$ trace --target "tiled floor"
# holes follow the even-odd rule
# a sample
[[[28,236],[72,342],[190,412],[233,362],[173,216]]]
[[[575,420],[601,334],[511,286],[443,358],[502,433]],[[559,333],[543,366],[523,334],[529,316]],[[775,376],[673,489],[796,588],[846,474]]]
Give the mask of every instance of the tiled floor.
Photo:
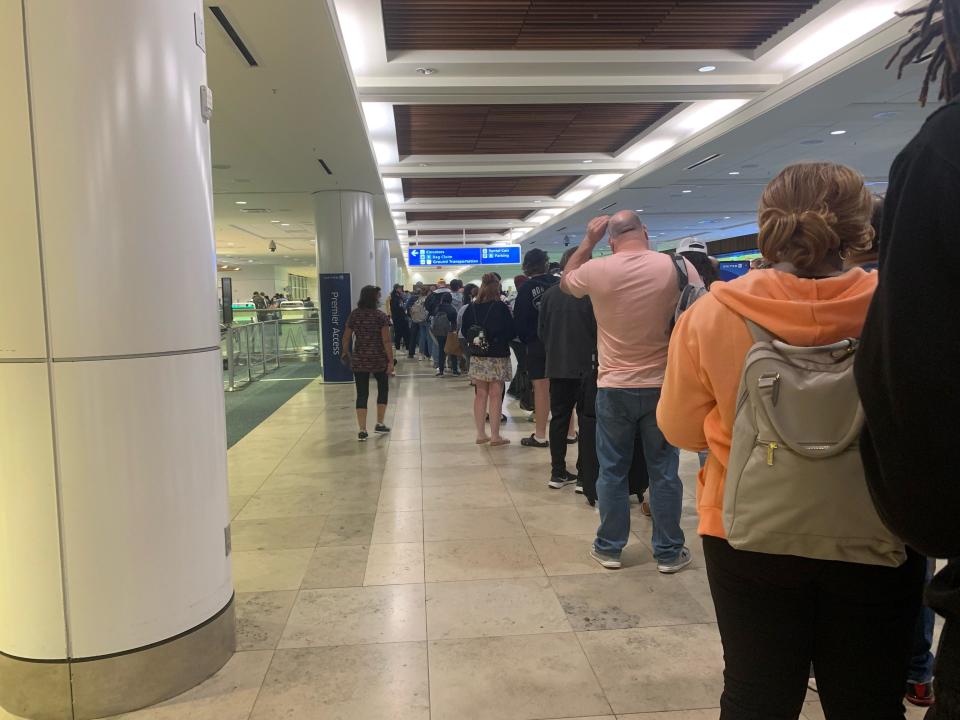
[[[693,517],[694,455],[683,456],[682,472],[687,488],[684,523],[696,560],[691,568],[670,577],[657,574],[649,548],[650,523],[634,508],[634,535],[621,572],[604,571],[587,556],[598,515],[571,488],[547,489],[548,451],[519,447],[519,439],[533,430],[518,410],[506,428],[512,447],[476,447],[471,418],[472,392],[465,379],[434,379],[425,364],[405,363],[392,387],[391,437],[356,443],[352,386],[309,385],[229,452],[240,652],[211,681],[163,705],[125,716],[135,720],[538,720],[573,717],[592,720],[718,720],[722,655]],[[804,715],[811,720],[823,717],[812,693]]]

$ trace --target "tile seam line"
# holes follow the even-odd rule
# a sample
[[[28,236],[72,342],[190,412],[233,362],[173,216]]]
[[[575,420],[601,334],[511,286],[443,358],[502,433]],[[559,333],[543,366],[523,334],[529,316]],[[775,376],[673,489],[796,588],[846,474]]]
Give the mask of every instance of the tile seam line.
[[[62,481],[62,470],[59,459],[55,389],[51,364],[52,337],[50,327],[50,316],[47,289],[38,170],[38,152],[34,113],[34,102],[32,90],[26,0],[21,0],[21,23],[24,59],[24,78],[30,136],[30,145],[33,176],[34,204],[43,319],[51,435],[51,447],[54,475],[54,492],[57,518],[60,582],[65,655],[69,659],[73,654],[73,644],[69,604],[68,577],[66,568],[64,503]],[[69,714],[72,719],[76,716],[72,666],[68,663],[70,698]]]

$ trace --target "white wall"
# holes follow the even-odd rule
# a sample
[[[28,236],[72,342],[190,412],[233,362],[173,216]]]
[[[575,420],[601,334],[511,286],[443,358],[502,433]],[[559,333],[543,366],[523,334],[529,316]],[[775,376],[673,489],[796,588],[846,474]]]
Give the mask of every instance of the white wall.
[[[261,291],[272,295],[277,291],[275,267],[267,265],[252,265],[248,267],[242,267],[240,271],[223,273],[217,272],[217,282],[219,288],[219,282],[222,277],[228,277],[232,279],[234,302],[240,302],[249,301],[254,291]]]

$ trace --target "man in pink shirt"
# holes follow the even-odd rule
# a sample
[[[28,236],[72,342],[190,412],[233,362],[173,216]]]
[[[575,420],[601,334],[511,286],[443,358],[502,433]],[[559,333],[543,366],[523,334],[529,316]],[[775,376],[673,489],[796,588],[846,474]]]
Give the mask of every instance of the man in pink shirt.
[[[612,216],[597,217],[588,224],[586,238],[568,262],[561,284],[561,290],[577,297],[590,296],[598,325],[599,370],[597,404],[597,450],[601,473],[597,484],[601,521],[591,554],[605,568],[616,569],[621,566],[620,556],[629,538],[630,521],[628,476],[635,442],[642,442],[650,480],[650,504],[653,521],[653,549],[659,572],[676,573],[692,561],[680,523],[683,487],[678,474],[679,451],[668,444],[656,423],[656,412],[665,373],[671,323],[679,300],[678,273],[670,256],[651,250],[647,230],[636,213],[627,209]],[[608,230],[612,255],[590,260],[591,253]],[[696,285],[701,280],[692,265],[686,263],[690,281]]]

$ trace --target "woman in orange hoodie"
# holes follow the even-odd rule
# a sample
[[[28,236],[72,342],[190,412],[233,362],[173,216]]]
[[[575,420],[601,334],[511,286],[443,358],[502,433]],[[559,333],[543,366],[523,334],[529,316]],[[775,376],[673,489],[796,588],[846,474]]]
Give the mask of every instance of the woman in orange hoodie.
[[[667,371],[657,417],[668,442],[693,451],[711,451],[698,479],[697,500],[706,565],[724,650],[725,664],[721,720],[796,720],[802,708],[811,661],[815,668],[821,700],[828,720],[884,720],[904,717],[902,702],[912,630],[919,608],[924,569],[922,559],[913,553],[897,568],[735,550],[726,540],[722,516],[724,483],[730,454],[737,398],[744,359],[753,342],[744,317],[794,346],[824,345],[860,335],[878,276],[859,269],[843,272],[843,257],[868,247],[873,235],[870,223],[872,200],[861,176],[853,169],[829,163],[807,163],[787,167],[764,189],[759,208],[759,247],[772,269],[754,271],[729,283],[719,282],[681,318],[671,339]]]

